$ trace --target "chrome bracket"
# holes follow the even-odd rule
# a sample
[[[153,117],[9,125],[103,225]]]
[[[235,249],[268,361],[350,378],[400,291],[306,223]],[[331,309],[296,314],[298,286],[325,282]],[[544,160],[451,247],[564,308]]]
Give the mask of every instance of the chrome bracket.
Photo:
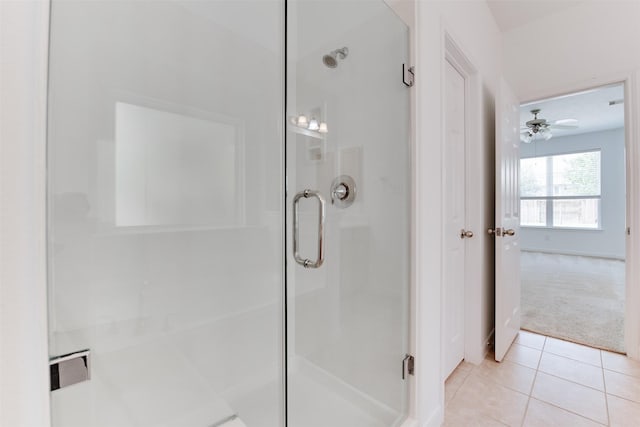
[[[414,375],[415,371],[415,359],[413,355],[407,354],[403,360],[402,363],[402,379],[405,380],[407,375]]]
[[[88,380],[90,379],[90,350],[87,349],[52,358],[49,363],[50,367],[50,390],[54,391],[64,387]]]
[[[402,69],[403,70],[402,79],[403,82],[406,86],[411,87],[414,85],[415,79],[415,68],[416,67],[412,66],[407,67],[406,64],[403,64]]]

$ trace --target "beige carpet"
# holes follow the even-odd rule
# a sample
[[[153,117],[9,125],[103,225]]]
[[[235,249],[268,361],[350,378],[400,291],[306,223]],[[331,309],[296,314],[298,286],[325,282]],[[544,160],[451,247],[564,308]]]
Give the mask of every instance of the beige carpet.
[[[624,353],[623,331],[624,327],[624,288],[625,266],[624,261],[576,256],[560,255],[523,251],[521,255],[522,309],[521,325],[523,329],[596,347]]]

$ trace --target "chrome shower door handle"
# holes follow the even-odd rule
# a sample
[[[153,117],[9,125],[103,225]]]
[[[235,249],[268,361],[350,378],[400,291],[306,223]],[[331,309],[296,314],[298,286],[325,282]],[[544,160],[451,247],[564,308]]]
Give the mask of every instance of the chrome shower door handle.
[[[320,193],[317,191],[306,189],[296,194],[293,199],[293,254],[296,262],[306,268],[319,268],[322,264],[324,260],[324,233],[325,211],[325,203]],[[311,198],[313,197],[319,201],[318,242],[317,259],[313,261],[301,257],[299,253],[299,201],[303,198]]]

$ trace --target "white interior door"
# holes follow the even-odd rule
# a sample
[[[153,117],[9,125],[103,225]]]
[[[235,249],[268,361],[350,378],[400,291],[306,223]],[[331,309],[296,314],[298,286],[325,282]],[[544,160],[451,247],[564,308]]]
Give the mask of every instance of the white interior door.
[[[519,194],[519,102],[506,82],[502,80],[496,103],[496,150],[495,242],[495,359],[501,362],[520,329],[520,261],[519,228],[520,215]]]
[[[445,115],[445,131],[444,152],[445,158],[444,191],[445,197],[444,210],[445,225],[444,283],[443,295],[444,301],[443,322],[444,320],[443,377],[447,378],[464,358],[464,295],[465,273],[465,236],[461,232],[465,227],[465,201],[466,197],[465,170],[465,78],[450,62],[446,60],[444,109]]]

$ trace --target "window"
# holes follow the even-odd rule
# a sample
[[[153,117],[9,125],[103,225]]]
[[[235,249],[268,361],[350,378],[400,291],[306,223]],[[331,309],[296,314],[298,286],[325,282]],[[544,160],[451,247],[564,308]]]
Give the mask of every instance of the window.
[[[601,171],[601,151],[586,152],[520,159],[521,226],[569,228],[586,228],[596,229],[600,227]]]

